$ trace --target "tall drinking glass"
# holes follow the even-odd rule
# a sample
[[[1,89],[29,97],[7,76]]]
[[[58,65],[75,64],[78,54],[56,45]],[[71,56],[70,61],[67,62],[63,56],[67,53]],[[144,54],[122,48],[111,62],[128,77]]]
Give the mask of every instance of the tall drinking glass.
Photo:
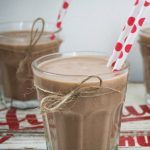
[[[143,60],[144,79],[146,90],[146,94],[145,98],[147,103],[150,104],[150,24],[149,26],[145,26],[140,32],[140,38],[139,40],[141,51],[142,56]]]
[[[0,74],[1,78],[0,81],[0,85],[2,101],[8,106],[10,105],[14,107],[23,108],[30,108],[37,107],[39,103],[38,103],[35,90],[33,84],[33,76],[31,66],[32,61],[39,57],[47,54],[54,53],[58,52],[61,41],[57,32],[56,39],[50,41],[50,36],[52,32],[55,32],[54,25],[52,25],[47,22],[43,25],[40,18],[36,21],[38,22],[30,21],[7,22],[0,23]],[[38,31],[36,34],[36,29]],[[34,28],[32,28],[33,26],[34,24]],[[43,32],[42,30],[43,27]]]
[[[101,54],[97,52],[73,52],[71,53],[58,53],[46,56],[39,58],[33,62],[32,66],[34,75],[34,83],[36,87],[37,91],[38,97],[41,103],[41,110],[43,114],[43,117],[45,129],[45,133],[47,144],[48,150],[113,150],[117,148],[120,129],[122,108],[125,98],[128,74],[128,66],[124,66],[121,70],[116,72],[112,72],[112,69],[106,67],[108,57]]]

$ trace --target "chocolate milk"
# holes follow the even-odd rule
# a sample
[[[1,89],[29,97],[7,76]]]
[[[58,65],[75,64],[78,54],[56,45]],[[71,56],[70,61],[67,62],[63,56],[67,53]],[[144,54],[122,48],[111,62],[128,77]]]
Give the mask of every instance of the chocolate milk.
[[[52,146],[52,150],[112,150],[117,146],[117,142],[119,134],[120,126],[120,117],[125,96],[127,80],[127,71],[120,73],[116,74],[112,72],[111,68],[107,68],[106,66],[108,58],[94,55],[92,56],[84,55],[80,55],[82,56],[62,57],[46,61],[38,65],[38,68],[43,71],[54,73],[55,74],[48,74],[39,72],[34,69],[34,81],[37,88],[38,96],[39,100],[41,100],[45,97],[49,95],[48,91],[66,94],[78,86],[81,81],[87,76],[91,75],[95,75],[99,76],[102,80],[102,88],[98,94],[92,95],[88,94],[88,96],[80,96],[74,101],[70,102],[64,106],[62,110],[57,110],[54,112],[50,112],[44,113],[43,117],[44,121],[46,138],[48,144]],[[83,85],[84,87],[96,86],[100,83],[96,78],[92,78]]]
[[[143,29],[140,33],[140,38],[139,40],[141,49],[141,53],[143,58],[144,70],[145,82],[147,93],[150,97],[150,27],[148,28]]]
[[[26,61],[27,50],[29,46],[30,38],[30,32],[32,31],[11,31],[13,32],[8,32],[0,33],[0,61],[1,77],[2,93],[5,100],[9,100],[24,101],[36,100],[36,93],[33,84],[32,75],[32,71],[30,66],[32,61],[37,58],[44,55],[56,52],[58,52],[59,46],[61,42],[58,38],[52,41],[49,38],[50,33],[48,32],[44,32],[37,44],[32,48],[32,51],[30,55],[31,55],[29,60],[28,61],[28,57]],[[19,70],[19,65],[25,60],[25,65],[21,66]]]

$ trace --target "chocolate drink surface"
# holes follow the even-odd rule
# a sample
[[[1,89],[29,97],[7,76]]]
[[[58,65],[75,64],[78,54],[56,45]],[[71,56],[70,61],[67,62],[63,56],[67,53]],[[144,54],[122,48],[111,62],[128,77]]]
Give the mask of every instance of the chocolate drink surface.
[[[102,56],[92,55],[77,55],[73,56],[63,56],[56,58],[48,59],[38,64],[37,68],[42,71],[37,71],[33,65],[35,86],[37,87],[38,97],[41,102],[45,97],[50,95],[50,92],[67,94],[75,88],[79,86],[80,82],[84,80],[87,76],[94,75],[99,76],[102,80],[101,90],[97,93],[93,95],[93,94],[78,96],[72,101],[63,105],[63,108],[56,109],[55,111],[46,111],[43,115],[45,130],[46,139],[48,144],[49,150],[51,146],[53,150],[112,150],[118,145],[117,141],[119,136],[120,124],[120,118],[126,90],[127,78],[128,72],[126,71],[116,74],[111,72],[111,68],[107,68],[106,66],[108,58]],[[92,78],[82,85],[86,87],[97,86],[100,84],[97,78]]]
[[[44,32],[41,37],[37,43],[31,50],[31,52],[29,48],[30,38],[31,31],[25,30],[26,31],[21,30],[23,31],[13,31],[0,33],[0,60],[1,78],[2,94],[5,101],[14,101],[14,100],[22,102],[36,100],[37,97],[36,94],[33,83],[33,77],[32,73],[31,66],[32,61],[38,57],[48,54],[56,52],[58,52],[59,46],[61,42],[58,38],[52,41],[49,38],[50,33],[48,32]],[[30,56],[28,58],[27,48],[30,52]]]
[[[140,48],[143,60],[144,70],[143,68],[144,72],[144,76],[146,88],[147,93],[146,96],[147,98],[145,99],[149,99],[149,104],[150,102],[150,27],[148,28],[144,28],[140,33],[140,37],[139,41],[141,49]]]

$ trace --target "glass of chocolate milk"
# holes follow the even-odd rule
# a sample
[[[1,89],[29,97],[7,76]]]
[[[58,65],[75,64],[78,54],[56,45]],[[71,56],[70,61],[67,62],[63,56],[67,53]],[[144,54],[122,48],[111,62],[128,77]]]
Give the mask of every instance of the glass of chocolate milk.
[[[50,36],[52,32],[54,32],[52,24],[45,23],[44,27],[43,25],[40,21],[40,20],[36,23],[34,31],[32,31],[33,22],[33,21],[8,22],[2,23],[0,25],[0,78],[1,76],[0,82],[0,86],[2,99],[4,103],[8,106],[10,105],[14,107],[23,108],[32,108],[38,106],[38,103],[36,93],[33,84],[33,78],[31,66],[31,62],[37,58],[44,55],[53,53],[58,51],[61,41],[58,36],[57,32],[56,37],[54,40],[50,40]],[[38,31],[35,35],[35,32],[38,28]],[[41,31],[41,28],[43,28],[43,31]],[[40,38],[39,36],[41,33]],[[39,38],[37,41],[38,36]]]
[[[128,66],[126,66],[121,70],[113,73],[111,68],[107,68],[106,66],[108,59],[108,57],[97,52],[73,52],[71,53],[58,53],[44,56],[37,59],[32,63],[32,65],[34,76],[34,83],[37,90],[38,98],[40,102],[40,107],[43,117],[47,147],[48,150],[113,150],[117,148],[120,128],[121,121],[121,117],[122,109],[125,98],[128,74]]]
[[[144,27],[140,32],[140,36],[139,41],[141,49],[142,58],[143,58],[144,73],[144,77],[146,89],[146,100],[149,105],[150,103],[150,26],[148,27]]]

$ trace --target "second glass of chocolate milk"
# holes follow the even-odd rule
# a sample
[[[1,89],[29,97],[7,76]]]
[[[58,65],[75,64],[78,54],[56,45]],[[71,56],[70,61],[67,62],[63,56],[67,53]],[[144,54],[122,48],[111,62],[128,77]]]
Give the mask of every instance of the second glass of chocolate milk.
[[[39,57],[44,55],[58,52],[61,41],[58,37],[58,33],[56,34],[56,38],[52,40],[50,40],[50,36],[54,26],[45,22],[44,28],[43,32],[41,31],[42,25],[39,17],[39,21],[36,24],[36,26],[33,32],[32,30],[33,22],[33,21],[8,22],[1,23],[0,26],[0,87],[2,99],[6,104],[7,106],[10,105],[14,107],[23,108],[30,108],[37,107],[39,104],[37,100],[36,92],[34,88],[33,81],[33,77],[32,73],[31,66],[32,61]],[[37,39],[40,33],[41,33],[41,35],[38,41],[33,46],[33,44]],[[35,30],[38,29],[38,33],[36,35]],[[32,42],[32,45],[30,45],[30,42]]]
[[[149,105],[150,103],[150,25],[149,27],[145,27],[141,30],[140,35],[139,43],[140,43],[142,57],[143,59],[144,73],[144,77],[146,89],[146,100]]]
[[[34,83],[36,87],[39,101],[41,102],[41,110],[43,114],[43,118],[45,130],[45,134],[47,145],[48,150],[113,150],[117,148],[118,144],[119,134],[120,130],[121,118],[122,109],[125,98],[128,74],[128,67],[126,66],[121,70],[116,72],[112,72],[112,69],[106,67],[108,57],[96,52],[74,52],[72,53],[59,53],[45,56],[38,59],[34,61],[32,65],[33,69],[34,77]]]

